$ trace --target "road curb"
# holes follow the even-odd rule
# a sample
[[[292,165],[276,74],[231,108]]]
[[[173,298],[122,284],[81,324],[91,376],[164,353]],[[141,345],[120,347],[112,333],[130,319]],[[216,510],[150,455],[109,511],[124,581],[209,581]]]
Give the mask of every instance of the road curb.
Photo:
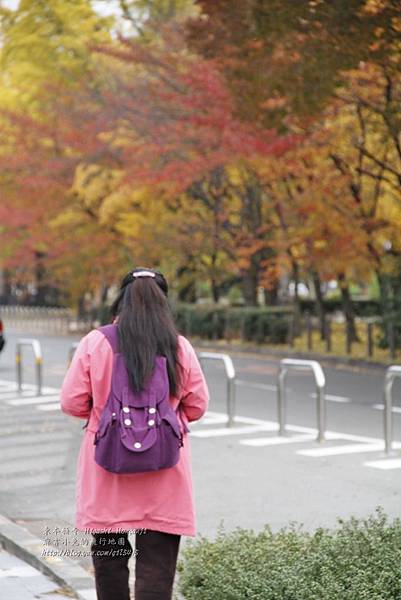
[[[56,583],[75,595],[78,600],[96,600],[96,595],[94,579],[88,572],[75,562],[67,557],[55,556],[42,556],[42,552],[44,548],[44,542],[22,527],[1,514],[0,517],[0,545],[7,551],[21,559],[50,578]]]
[[[338,356],[332,356],[311,352],[298,351],[293,349],[283,350],[274,349],[273,347],[250,346],[238,344],[232,344],[225,342],[221,343],[216,341],[191,338],[193,345],[201,349],[208,349],[216,351],[239,352],[253,354],[258,354],[264,357],[285,358],[289,357],[310,360],[316,360],[320,362],[339,367],[344,366],[348,367],[367,368],[385,371],[390,364],[398,364],[396,359],[391,363],[383,363],[361,359]]]

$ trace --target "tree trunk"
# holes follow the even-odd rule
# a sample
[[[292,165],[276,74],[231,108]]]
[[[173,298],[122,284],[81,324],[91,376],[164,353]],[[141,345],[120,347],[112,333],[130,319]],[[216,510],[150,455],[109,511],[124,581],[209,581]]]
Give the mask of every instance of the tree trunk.
[[[192,303],[196,302],[196,280],[195,275],[192,269],[186,265],[181,267],[177,269],[177,278],[179,281],[182,276],[185,276],[186,281],[179,289],[177,297],[178,301],[183,302],[187,302]]]
[[[294,328],[293,333],[295,337],[299,335],[301,331],[301,310],[299,294],[299,267],[296,261],[292,261],[292,266],[294,285]]]
[[[315,296],[316,311],[319,321],[319,328],[322,341],[325,337],[326,332],[325,323],[325,311],[322,291],[321,288],[321,283],[319,275],[317,271],[313,270],[312,273],[312,278]]]
[[[379,297],[381,315],[384,316],[393,310],[394,304],[392,297],[391,283],[389,280],[388,276],[376,270],[377,281],[378,280],[380,299]]]
[[[264,288],[265,304],[268,306],[277,306],[278,304],[278,294],[279,286],[278,282],[275,282],[274,286],[269,288]]]
[[[345,318],[350,337],[350,342],[358,342],[359,340],[356,329],[355,322],[355,314],[353,305],[349,289],[348,283],[346,281],[345,276],[342,272],[338,277],[338,279],[340,286],[342,299],[343,311]]]
[[[47,287],[44,282],[45,276],[45,268],[43,262],[45,255],[43,252],[35,251],[35,268],[36,286],[37,292],[35,300],[35,305],[42,306],[46,305],[46,301]]]
[[[242,287],[245,304],[249,306],[256,306],[257,304],[258,269],[252,260],[251,263],[246,271],[243,272],[242,277]]]
[[[215,304],[219,302],[220,295],[220,291],[219,286],[216,281],[216,280],[212,275],[210,282],[213,300]]]

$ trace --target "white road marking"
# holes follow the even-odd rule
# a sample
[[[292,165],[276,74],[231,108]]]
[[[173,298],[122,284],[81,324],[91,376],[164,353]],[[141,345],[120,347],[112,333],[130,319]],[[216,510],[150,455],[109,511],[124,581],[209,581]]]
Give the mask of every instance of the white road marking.
[[[30,397],[35,396],[35,391],[33,390],[27,390],[23,391],[18,394],[15,389],[11,391],[6,391],[8,392],[1,391],[0,394],[0,400],[4,400],[17,398],[26,397]]]
[[[49,402],[54,402],[55,400],[59,400],[60,396],[58,393],[57,395],[41,396],[34,396],[27,398],[19,398],[6,401],[8,405],[15,406],[25,406],[30,405],[41,404]]]
[[[18,393],[17,383],[5,380],[0,380],[0,386],[4,385],[7,386],[7,390],[15,390],[16,393]],[[37,387],[36,384],[24,383],[22,385],[22,390],[36,391]],[[42,386],[42,393],[56,393],[60,390],[57,388],[46,386]]]
[[[384,410],[384,405],[382,404],[375,404],[371,407],[374,409],[379,410]],[[393,406],[392,408],[392,412],[395,413],[400,413],[401,415],[401,407]]]
[[[255,432],[262,431],[277,431],[278,427],[278,424],[270,425],[267,424],[263,425],[253,425],[241,427],[221,428],[210,429],[206,430],[192,431],[191,435],[195,437],[205,438],[214,437],[223,437],[237,435],[242,435]]]
[[[385,459],[381,460],[364,462],[364,466],[375,468],[383,470],[401,469],[401,458],[393,458],[391,459]]]
[[[328,447],[299,450],[296,453],[300,455],[311,457],[319,457],[343,455],[371,452],[377,452],[384,451],[384,441],[379,443],[365,444],[362,443]],[[399,443],[397,447],[401,446]]]
[[[37,406],[36,408],[39,410],[44,411],[61,410],[60,406],[60,402],[54,402],[56,403],[42,404]]]
[[[190,423],[190,425],[194,426],[199,425],[209,425],[226,423],[228,419],[227,415],[212,415],[206,414],[206,416],[202,417],[199,421]]]
[[[352,401],[349,397],[341,396],[330,394],[325,394],[325,398],[326,400],[340,403],[348,403]],[[313,393],[309,395],[311,396],[309,397],[316,398],[316,393]]]
[[[315,458],[329,456],[337,456],[373,452],[384,452],[384,443],[382,439],[333,431],[325,431],[325,437],[326,441],[338,440],[347,441],[352,443],[335,446],[322,446],[296,451],[297,454]],[[317,435],[317,429],[288,424],[285,429],[287,433],[292,432],[301,435],[263,437],[238,440],[239,444],[252,447],[259,447],[314,442]],[[249,417],[235,416],[234,422],[253,425],[253,427],[241,427],[229,428],[225,427],[193,432],[189,434],[204,438],[232,435],[239,433],[254,433],[261,429],[278,432],[278,423]],[[382,460],[369,463],[363,463],[364,466],[372,466],[383,469],[390,469],[401,468],[401,459],[391,459],[391,462]],[[219,417],[227,422],[227,414],[208,411],[204,418],[208,416],[215,418]],[[401,449],[401,442],[395,441],[393,445],[395,449]],[[376,467],[376,463],[380,465]]]
[[[253,388],[266,390],[269,391],[276,392],[277,390],[277,386],[275,385],[251,382],[244,380],[237,379],[236,381],[236,385]]]
[[[382,443],[382,438],[375,438],[364,436],[333,431],[326,431],[325,436],[327,440],[332,439],[341,439],[353,442],[370,443]],[[239,423],[259,425],[267,425],[271,431],[278,429],[278,423],[274,421],[263,420],[256,418],[241,416],[234,416],[234,422]],[[317,429],[309,427],[288,424],[286,427],[286,432],[305,433],[309,433],[317,437]],[[204,417],[211,415],[218,415],[227,417],[224,413],[220,413],[212,411],[207,411]]]
[[[269,446],[287,444],[291,444],[309,441],[312,441],[316,438],[310,434],[306,434],[304,435],[297,435],[290,437],[279,436],[259,438],[254,438],[242,440],[238,440],[240,444],[254,447]]]
[[[205,438],[252,434],[261,431],[278,433],[278,422],[236,415],[234,418],[235,427],[213,427],[213,425],[221,425],[228,422],[228,414],[211,411],[207,411],[200,421],[189,424],[196,427],[191,430],[190,436]],[[384,451],[384,443],[382,439],[331,431],[325,431],[326,440],[343,440],[353,443],[337,446],[323,446],[295,451],[297,454],[312,457],[320,457]],[[12,406],[24,406],[33,405],[37,409],[43,411],[60,411],[59,389],[50,387],[43,387],[43,396],[35,396],[36,386],[32,384],[23,384],[22,392],[18,392],[16,384],[10,381],[0,380],[0,399],[2,394],[6,403]],[[285,432],[296,434],[287,436],[270,436],[238,440],[241,445],[257,447],[283,445],[314,442],[318,431],[314,428],[288,424]],[[366,462],[362,465],[385,470],[401,468],[401,458],[394,458]],[[276,386],[265,384],[261,384],[238,380],[239,385],[248,386],[276,392]],[[327,400],[344,403],[352,401],[344,396],[326,395]],[[401,449],[401,442],[394,441],[393,445],[395,449]],[[376,403],[373,408],[383,410],[384,406]],[[401,407],[393,407],[393,412],[401,412]],[[19,394],[19,396],[9,399],[10,394]],[[205,429],[196,429],[200,425],[209,427]],[[315,398],[315,393],[310,395]]]

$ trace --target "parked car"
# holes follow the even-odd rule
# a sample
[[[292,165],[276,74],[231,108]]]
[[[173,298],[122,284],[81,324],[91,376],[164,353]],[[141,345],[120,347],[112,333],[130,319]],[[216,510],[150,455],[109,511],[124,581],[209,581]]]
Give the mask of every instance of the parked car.
[[[5,341],[4,330],[3,322],[0,318],[0,352],[2,351],[5,345]]]

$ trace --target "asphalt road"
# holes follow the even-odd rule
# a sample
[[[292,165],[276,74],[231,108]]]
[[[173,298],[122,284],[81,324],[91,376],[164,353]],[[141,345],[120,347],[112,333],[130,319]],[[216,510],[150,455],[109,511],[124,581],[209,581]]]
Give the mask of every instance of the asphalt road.
[[[327,380],[327,441],[322,444],[316,442],[316,411],[312,377],[306,374],[297,373],[288,377],[288,427],[285,439],[277,435],[276,379],[278,359],[238,353],[233,357],[238,377],[235,427],[229,430],[225,424],[225,378],[222,366],[211,362],[204,367],[210,387],[211,399],[208,414],[198,423],[190,425],[198,532],[213,537],[221,524],[227,531],[239,526],[260,530],[267,523],[275,530],[295,520],[308,528],[335,525],[337,517],[346,518],[352,515],[366,517],[380,505],[393,517],[401,514],[401,443],[393,457],[387,458],[383,451],[383,411],[376,407],[381,404],[384,370],[324,367]],[[42,344],[44,356],[44,398],[35,399],[33,362],[28,353],[24,362],[24,380],[27,385],[22,396],[15,392],[15,343],[20,334],[7,330],[7,345],[0,358],[0,513],[23,523],[40,536],[46,526],[62,526],[74,523],[74,492],[76,459],[82,435],[83,421],[62,415],[58,407],[58,392],[66,367],[69,347],[78,337],[34,335]],[[394,415],[396,440],[401,440],[400,408]],[[398,382],[394,389],[396,405],[401,393]]]

